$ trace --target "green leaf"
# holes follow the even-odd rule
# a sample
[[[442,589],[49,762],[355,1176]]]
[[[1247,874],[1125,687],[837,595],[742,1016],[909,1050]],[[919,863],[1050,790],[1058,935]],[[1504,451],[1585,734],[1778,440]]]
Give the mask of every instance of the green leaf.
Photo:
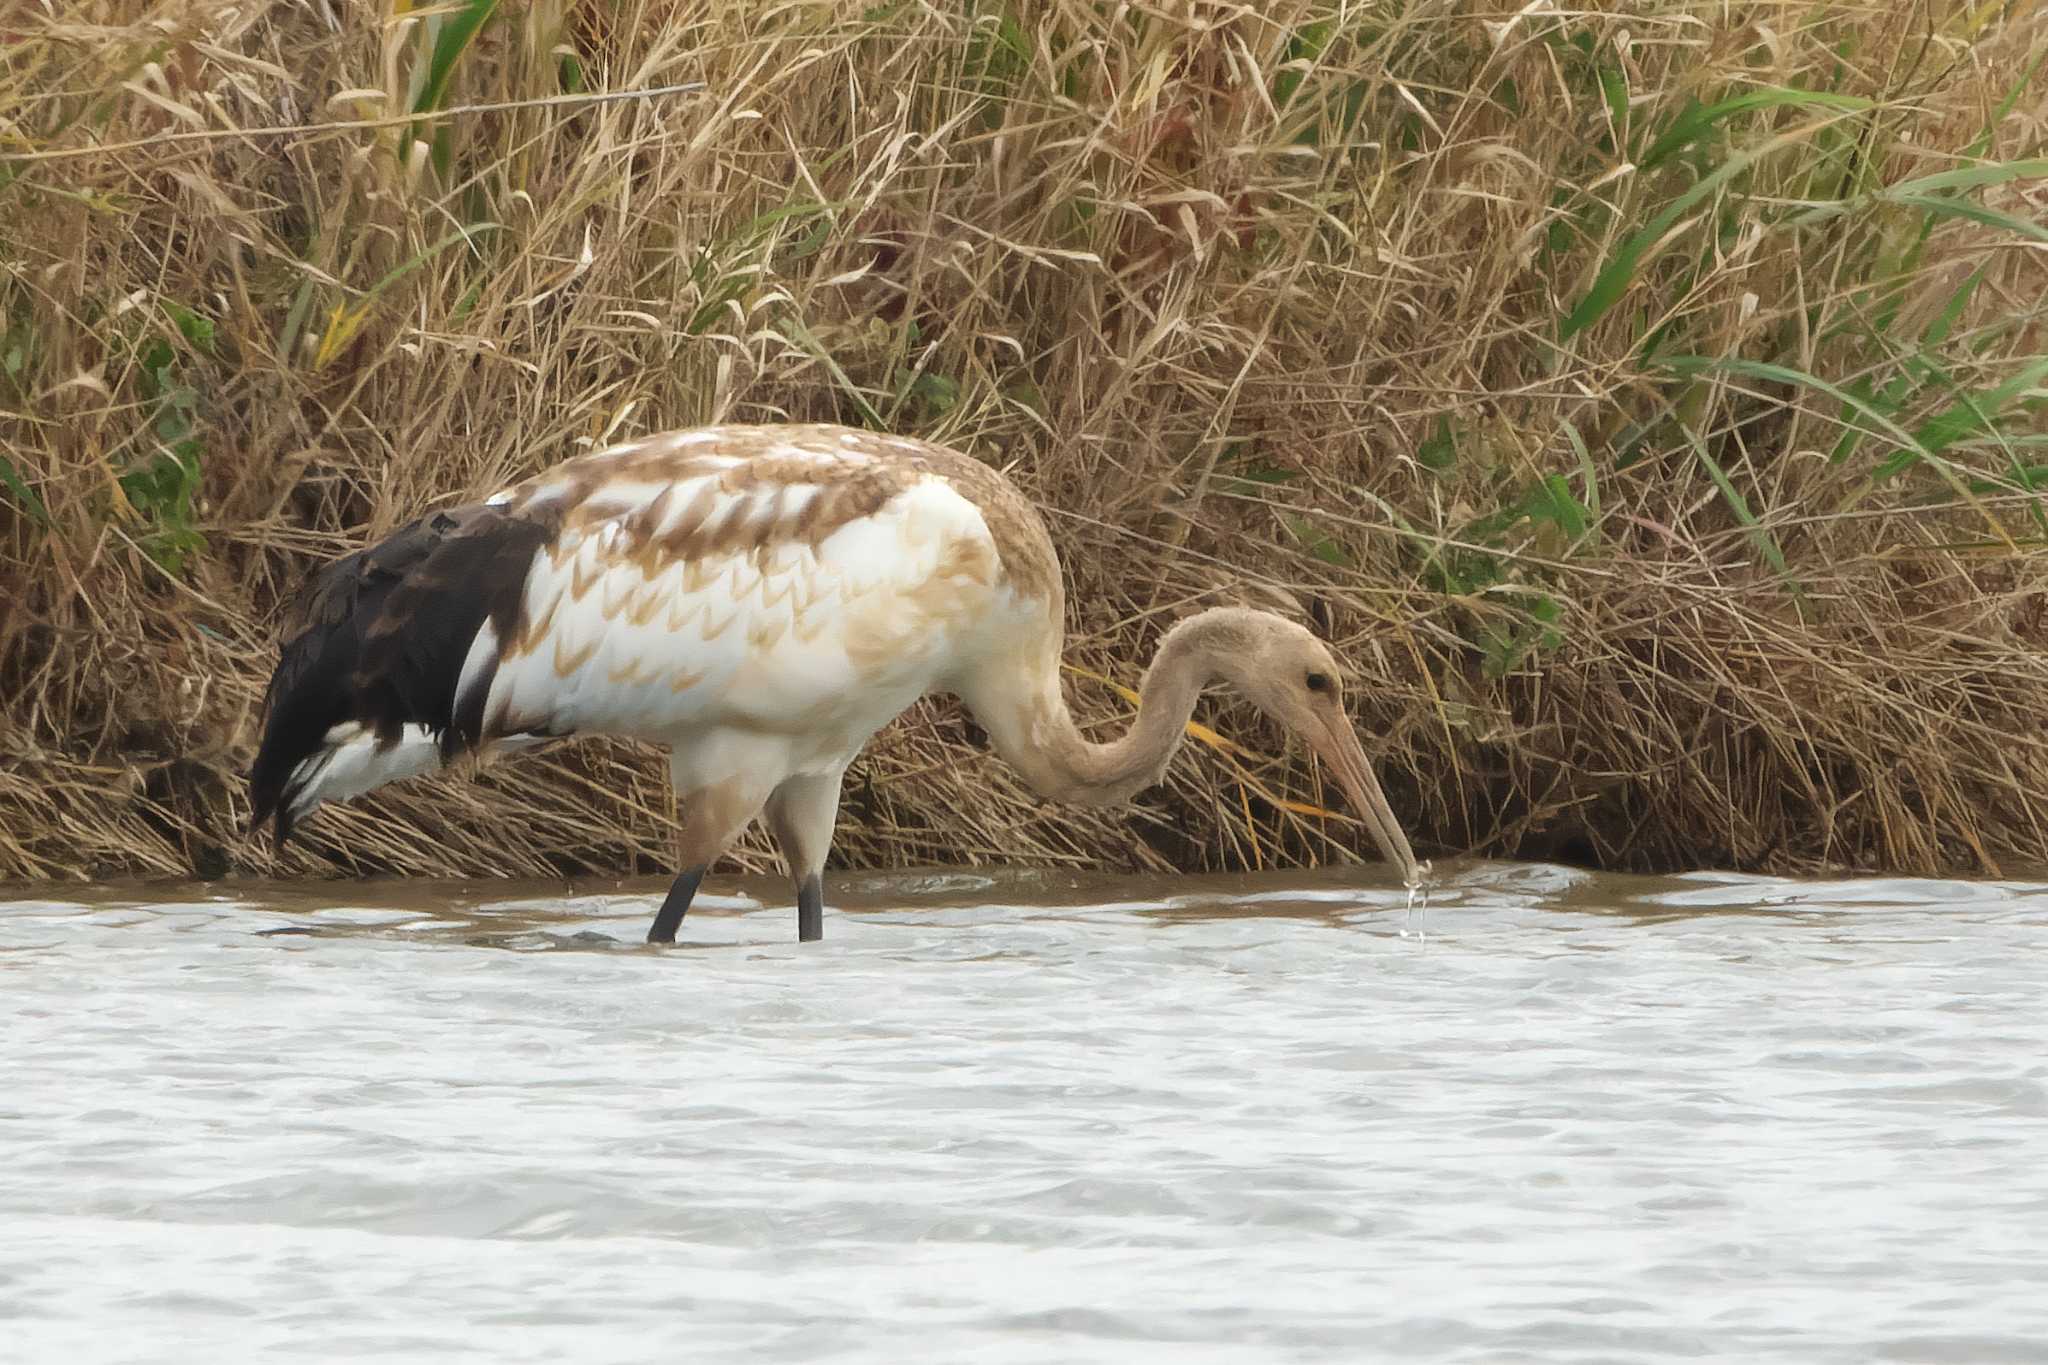
[[[1336,29],[1336,20],[1325,18],[1305,24],[1290,37],[1284,67],[1275,76],[1272,89],[1273,102],[1277,108],[1285,109],[1299,89],[1306,75],[1299,67],[1313,63],[1323,53]]]
[[[1911,381],[1903,376],[1894,380],[1881,395],[1877,394],[1870,377],[1864,376],[1850,381],[1843,389],[1860,403],[1865,403],[1889,417],[1901,410],[1904,396],[1910,391]],[[1839,421],[1842,432],[1828,458],[1829,464],[1838,464],[1851,455],[1867,434],[1866,429],[1850,419],[1861,408],[1845,406]]]
[[[1046,407],[1046,401],[1042,392],[1034,381],[1027,376],[1012,381],[1001,390],[1002,397],[1007,401],[1043,419]]]
[[[1298,471],[1273,464],[1260,458],[1249,451],[1247,442],[1231,442],[1224,453],[1224,477],[1243,485],[1259,486],[1282,485],[1292,482],[1298,477]]]
[[[1938,345],[1947,339],[1953,327],[1984,277],[1985,267],[1981,266],[1967,277],[1952,294],[1939,315],[1931,321],[1923,333],[1922,341],[1924,345]]]
[[[1552,474],[1543,477],[1526,493],[1522,506],[1522,512],[1532,520],[1549,522],[1555,525],[1571,539],[1576,540],[1584,535],[1588,527],[1587,510],[1572,493],[1564,476]]]
[[[1803,225],[1835,218],[1874,203],[1888,203],[1920,211],[1929,216],[1927,228],[1938,218],[1961,218],[1997,227],[2037,241],[2048,240],[2048,230],[2035,220],[1991,210],[1972,200],[1956,197],[1958,192],[2023,179],[2048,179],[2048,159],[2034,159],[1969,166],[1919,177],[1864,194],[1813,205],[1787,221]]]
[[[160,338],[153,338],[138,357],[152,397],[168,383],[168,375],[176,359],[176,354],[167,342]]]
[[[1484,653],[1481,674],[1490,680],[1498,681],[1511,674],[1527,650],[1527,645],[1519,642],[1513,633],[1487,629],[1482,632],[1482,646]]]
[[[1514,671],[1531,652],[1555,648],[1563,643],[1563,633],[1556,627],[1562,616],[1560,604],[1551,595],[1538,593],[1527,606],[1518,605],[1504,608],[1509,614],[1524,618],[1504,626],[1487,623],[1479,628],[1479,642],[1484,654],[1482,670],[1488,678],[1499,679]]]
[[[919,375],[911,386],[911,393],[922,401],[934,417],[942,415],[956,405],[959,397],[960,387],[957,381],[947,376],[925,373]]]
[[[212,356],[215,340],[215,326],[211,320],[193,310],[165,298],[159,302],[185,341],[202,354]]]
[[[418,67],[414,68],[412,112],[425,114],[443,107],[458,64],[479,30],[496,12],[500,0],[457,0],[453,10],[440,12],[427,20],[423,33],[433,44],[422,74]],[[436,173],[447,175],[452,146],[448,126],[444,123],[429,136],[424,123],[415,123],[409,131],[408,144],[429,140]]]
[[[1456,459],[1456,444],[1448,414],[1439,417],[1435,432],[1421,443],[1416,452],[1418,461],[1425,467],[1440,474],[1447,472],[1454,466]]]
[[[1619,139],[1625,144],[1629,122],[1629,98],[1626,74],[1617,64],[1601,63],[1598,67],[1598,77],[1610,119]]]
[[[322,368],[340,354],[368,319],[375,300],[385,291],[405,278],[448,248],[459,243],[474,247],[473,239],[501,229],[502,225],[490,221],[459,228],[389,271],[351,305],[336,308],[320,340],[313,363],[315,369]]]
[[[1309,553],[1323,562],[1340,567],[1352,567],[1352,560],[1339,544],[1304,519],[1291,514],[1283,514],[1283,523]]]
[[[1673,357],[1662,363],[1680,373],[1699,373],[1714,369],[1808,387],[1832,397],[1869,420],[1877,428],[1906,447],[1879,469],[1889,471],[1873,477],[1889,477],[1923,459],[1959,496],[1980,514],[1994,534],[2009,542],[2009,537],[1989,510],[1981,506],[1955,468],[1937,452],[1928,448],[1915,433],[1907,431],[1870,401],[1802,371],[1765,362],[1730,358]]]
[[[12,493],[31,520],[40,526],[47,528],[50,523],[47,508],[35,491],[26,484],[11,461],[6,456],[0,456],[0,484]]]

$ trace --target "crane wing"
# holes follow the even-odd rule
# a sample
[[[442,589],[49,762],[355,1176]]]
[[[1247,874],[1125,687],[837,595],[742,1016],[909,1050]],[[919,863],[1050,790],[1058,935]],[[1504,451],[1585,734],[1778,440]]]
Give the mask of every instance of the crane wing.
[[[508,630],[487,619],[474,636],[455,686],[454,729],[468,743],[503,735],[602,732],[662,740],[720,725],[814,740],[828,750],[859,742],[943,675],[960,632],[980,617],[999,574],[999,556],[976,506],[938,478],[854,451],[790,445],[746,453],[692,449],[685,433],[575,461],[503,498],[514,520],[548,520],[559,527],[527,569],[517,619]]]

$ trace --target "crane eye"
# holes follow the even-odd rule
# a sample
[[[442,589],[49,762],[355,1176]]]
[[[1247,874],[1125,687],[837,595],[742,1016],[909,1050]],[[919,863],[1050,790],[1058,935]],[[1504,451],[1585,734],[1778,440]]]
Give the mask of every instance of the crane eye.
[[[1324,694],[1331,693],[1334,689],[1333,679],[1326,673],[1313,671],[1306,674],[1305,683],[1307,689],[1313,693]]]

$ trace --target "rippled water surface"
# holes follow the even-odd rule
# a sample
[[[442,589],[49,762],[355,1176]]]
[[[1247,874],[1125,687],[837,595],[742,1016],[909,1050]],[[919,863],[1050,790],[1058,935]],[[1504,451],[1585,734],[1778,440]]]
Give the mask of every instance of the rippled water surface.
[[[1402,896],[1376,868],[1289,878],[1136,881],[1048,875],[835,879],[825,942],[800,948],[778,883],[713,881],[671,951],[637,944],[662,889],[423,884],[14,892],[0,913],[0,1358],[28,1361],[315,1359],[893,1361],[1523,1360],[2048,1361],[2048,887],[2026,884],[1613,877],[1480,863],[1443,871],[1423,944],[1400,936]]]

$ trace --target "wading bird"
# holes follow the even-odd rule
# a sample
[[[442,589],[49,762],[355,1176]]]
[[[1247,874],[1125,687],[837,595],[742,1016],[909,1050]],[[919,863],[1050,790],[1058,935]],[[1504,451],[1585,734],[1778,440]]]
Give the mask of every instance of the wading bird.
[[[1166,632],[1143,682],[1139,715],[1123,738],[1101,745],[1082,737],[1059,682],[1065,596],[1052,541],[1038,512],[1002,475],[967,455],[921,441],[827,426],[716,427],[657,435],[576,457],[474,505],[432,513],[317,572],[294,605],[292,632],[267,690],[265,731],[250,777],[254,828],[273,816],[279,845],[320,801],[346,799],[472,753],[597,732],[664,743],[683,810],[679,874],[653,921],[647,941],[670,944],[706,869],[756,816],[764,813],[796,886],[799,940],[822,937],[822,875],[845,769],[874,732],[928,691],[960,696],[1002,756],[1047,798],[1082,804],[1115,803],[1161,780],[1204,686],[1222,682],[1307,739],[1340,782],[1386,858],[1413,884],[1418,866],[1343,709],[1336,660],[1309,631],[1269,612],[1219,607],[1188,617]]]

